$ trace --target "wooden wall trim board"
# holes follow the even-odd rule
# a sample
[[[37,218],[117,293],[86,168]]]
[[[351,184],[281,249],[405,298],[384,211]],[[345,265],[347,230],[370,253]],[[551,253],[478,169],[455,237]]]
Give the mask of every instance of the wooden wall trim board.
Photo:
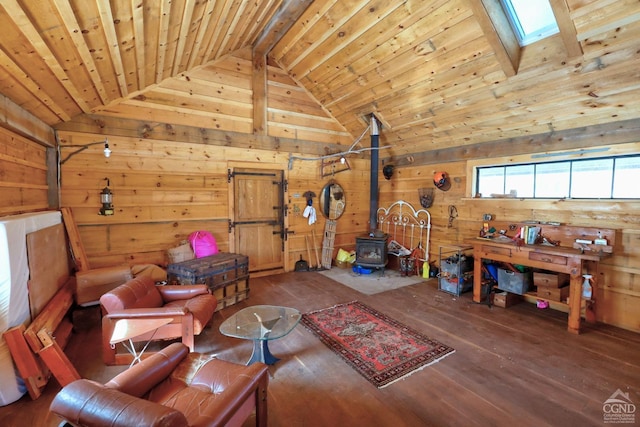
[[[56,143],[54,129],[13,102],[5,96],[0,93],[0,127],[3,127],[22,136],[47,147],[55,147]]]
[[[631,119],[622,121],[584,127],[563,131],[556,131],[523,137],[518,137],[478,144],[434,150],[425,152],[391,156],[381,158],[382,164],[392,164],[397,167],[425,165],[479,159],[507,157],[516,155],[587,148],[601,146],[609,146],[640,141],[640,119]]]
[[[48,148],[46,150],[47,183],[48,191],[48,204],[50,209],[56,209],[60,207],[60,191],[58,171],[58,152],[57,148]]]
[[[95,115],[84,115],[75,117],[72,121],[55,126],[58,133],[68,131],[79,132],[104,136],[119,136],[129,138],[137,138],[154,141],[176,141],[188,143],[261,150],[318,155],[325,155],[329,150],[338,152],[343,149],[343,145],[280,137],[273,137],[266,135],[250,134],[227,131],[222,131],[193,126],[173,125],[166,123],[126,119]]]

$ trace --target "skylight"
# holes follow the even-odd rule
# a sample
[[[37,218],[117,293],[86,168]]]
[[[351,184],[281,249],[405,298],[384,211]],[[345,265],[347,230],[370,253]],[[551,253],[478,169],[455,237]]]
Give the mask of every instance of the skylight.
[[[516,35],[517,35],[520,46],[524,46],[550,36],[559,32],[559,30],[549,0],[500,0],[503,6]]]

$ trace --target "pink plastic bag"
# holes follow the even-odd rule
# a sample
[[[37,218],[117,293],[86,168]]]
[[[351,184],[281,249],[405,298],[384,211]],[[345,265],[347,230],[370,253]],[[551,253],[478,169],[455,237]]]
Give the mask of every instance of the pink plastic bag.
[[[210,232],[206,231],[197,231],[190,234],[188,238],[196,258],[200,258],[208,256],[217,254],[219,252],[216,241]]]

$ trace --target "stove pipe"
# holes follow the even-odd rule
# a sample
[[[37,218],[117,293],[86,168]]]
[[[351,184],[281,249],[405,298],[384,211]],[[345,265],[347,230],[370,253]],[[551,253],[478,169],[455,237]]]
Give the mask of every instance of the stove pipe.
[[[373,113],[371,115],[370,137],[371,139],[371,156],[370,179],[370,216],[369,220],[370,224],[370,236],[374,235],[377,229],[377,214],[379,198],[378,182],[379,164],[379,127],[378,122]]]

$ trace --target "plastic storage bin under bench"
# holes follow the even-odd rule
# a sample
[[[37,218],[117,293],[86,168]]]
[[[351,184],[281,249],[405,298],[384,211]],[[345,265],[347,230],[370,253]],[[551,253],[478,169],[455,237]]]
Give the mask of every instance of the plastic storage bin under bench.
[[[470,291],[473,287],[473,271],[474,261],[471,246],[444,245],[440,249],[440,255],[439,290],[458,296],[464,292]]]
[[[248,298],[249,290],[249,274],[248,257],[244,255],[228,253],[221,253],[209,256],[167,265],[167,276],[169,284],[206,284],[218,301],[216,311],[234,304]]]
[[[526,271],[522,273],[498,268],[498,289],[516,294],[523,295],[529,290],[532,280],[532,271]]]

